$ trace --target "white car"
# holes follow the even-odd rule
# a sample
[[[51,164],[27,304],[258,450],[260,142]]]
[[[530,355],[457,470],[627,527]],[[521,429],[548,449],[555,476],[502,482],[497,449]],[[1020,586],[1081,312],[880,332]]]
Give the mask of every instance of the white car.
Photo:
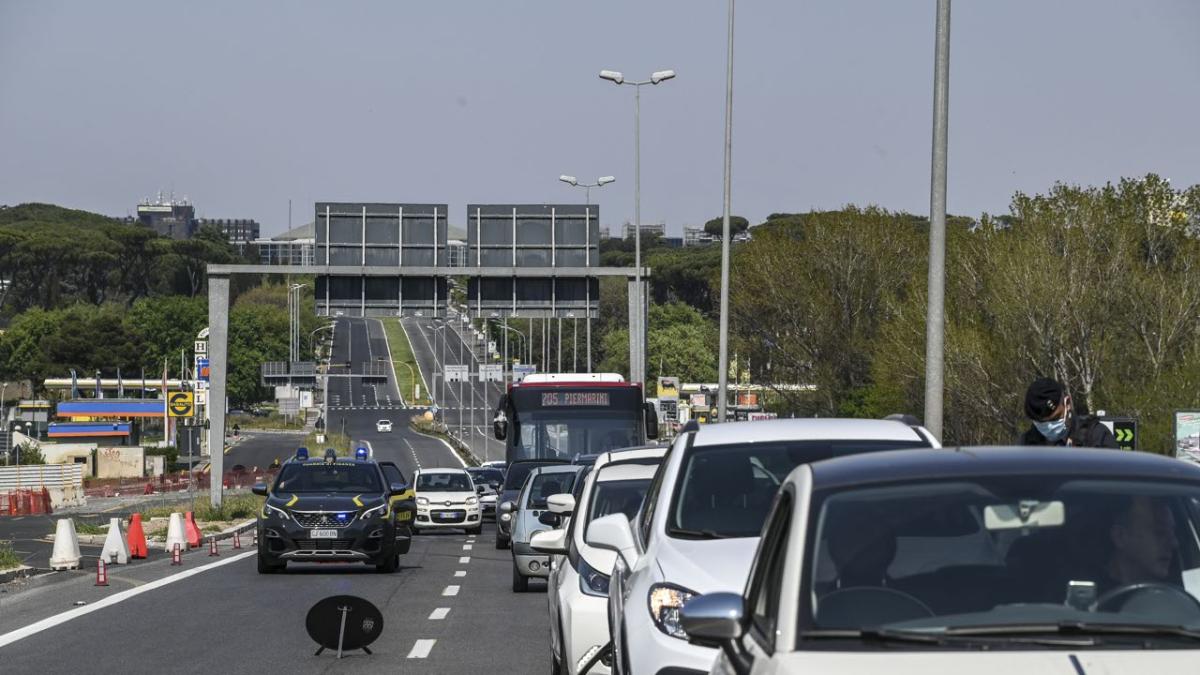
[[[610,579],[608,612],[612,634],[613,670],[626,675],[664,671],[680,674],[707,672],[717,654],[715,649],[689,644],[679,620],[679,609],[695,595],[743,586],[763,522],[777,489],[797,465],[843,455],[936,445],[927,431],[896,421],[861,419],[825,419],[809,418],[706,425],[677,437],[648,490],[645,503],[633,524],[624,514],[615,514],[592,521],[585,538],[590,545],[619,552]]]
[[[844,458],[800,467],[787,478],[766,521],[744,593],[719,592],[697,597],[684,605],[681,621],[690,639],[720,648],[712,673],[826,675],[968,673],[974,675],[1144,673],[1172,675],[1198,672],[1200,647],[1200,466],[1150,454],[1067,448],[968,448],[957,451],[909,451]]]
[[[477,489],[468,473],[462,468],[440,468],[436,469],[420,469],[415,472],[414,485],[417,510],[415,525],[417,531],[453,529],[463,529],[472,534],[479,534],[482,530],[482,516]]]
[[[609,640],[607,613],[609,573],[615,561],[616,552],[589,546],[584,538],[587,526],[595,519],[617,512],[631,518],[635,516],[643,500],[646,490],[666,451],[667,445],[605,453],[599,456],[577,493],[578,501],[568,495],[549,498],[549,510],[571,516],[566,528],[539,533],[531,540],[534,549],[555,554],[548,583],[548,594],[553,672],[576,675],[581,667],[598,655]],[[587,672],[594,675],[609,673],[609,668],[600,661]]]
[[[377,421],[376,426],[377,432],[382,433],[391,433],[393,429],[392,421],[386,419]]]
[[[549,509],[549,498],[554,495],[569,494],[572,490],[576,478],[583,468],[579,465],[555,463],[537,467],[530,473],[510,511],[511,544],[513,565],[512,574],[512,592],[527,592],[529,578],[548,578],[550,559],[547,554],[534,550],[530,543],[533,535],[552,528],[545,520],[557,520]]]

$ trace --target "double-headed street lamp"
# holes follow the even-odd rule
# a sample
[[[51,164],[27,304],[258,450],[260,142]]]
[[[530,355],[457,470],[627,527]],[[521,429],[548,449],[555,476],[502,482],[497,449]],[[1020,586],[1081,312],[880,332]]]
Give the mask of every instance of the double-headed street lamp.
[[[558,180],[576,187],[581,187],[585,189],[585,205],[590,207],[590,189],[594,187],[601,187],[616,181],[615,177],[611,176],[607,176],[599,177],[595,183],[580,183],[575,176],[561,175]],[[587,372],[591,373],[591,323],[590,300],[590,289],[589,292],[589,306],[586,321],[587,361]],[[577,330],[577,321],[573,325],[573,340]],[[561,338],[561,318],[559,322],[560,340]],[[578,370],[574,366],[572,370]],[[576,321],[573,317],[573,322]]]
[[[635,93],[635,261],[635,286],[638,305],[636,334],[640,336],[636,350],[638,365],[631,364],[631,379],[644,383],[645,379],[645,362],[644,297],[641,281],[641,261],[640,248],[641,230],[640,207],[640,88],[646,84],[657,85],[677,76],[674,70],[663,70],[652,73],[649,80],[641,81],[627,81],[621,72],[602,70],[599,77],[619,85],[633,85]]]
[[[605,176],[598,178],[595,183],[580,183],[574,176],[564,175],[560,175],[559,180],[570,185],[577,187],[581,187],[585,189],[585,205],[590,206],[590,189],[594,187],[601,187],[615,181],[615,177],[611,176]]]

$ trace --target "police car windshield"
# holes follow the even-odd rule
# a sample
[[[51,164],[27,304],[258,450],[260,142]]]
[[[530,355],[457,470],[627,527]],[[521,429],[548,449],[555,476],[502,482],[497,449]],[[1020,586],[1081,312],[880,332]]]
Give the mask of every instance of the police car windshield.
[[[422,473],[417,477],[416,490],[420,492],[470,492],[475,489],[470,478],[466,473]]]
[[[307,462],[285,465],[278,478],[275,488],[275,492],[298,493],[318,493],[341,492],[362,493],[381,492],[381,485],[378,472],[374,465],[345,462],[326,463],[322,462]]]

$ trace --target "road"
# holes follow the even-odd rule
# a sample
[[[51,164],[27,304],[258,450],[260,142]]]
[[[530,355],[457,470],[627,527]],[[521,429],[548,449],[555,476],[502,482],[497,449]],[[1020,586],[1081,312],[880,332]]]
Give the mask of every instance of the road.
[[[488,524],[477,538],[457,533],[418,536],[397,573],[385,576],[364,565],[293,565],[285,575],[258,575],[252,550],[232,551],[226,541],[217,559],[200,550],[184,555],[182,571],[161,557],[130,567],[111,567],[111,587],[97,588],[88,574],[48,575],[6,586],[0,597],[0,658],[6,672],[35,673],[64,672],[183,673],[343,672],[518,673],[544,671],[550,663],[545,587],[537,584],[528,594],[511,593],[511,553],[494,549],[492,524]],[[372,386],[350,380],[341,391],[343,402],[356,404],[336,411],[355,441],[370,443],[376,458],[395,460],[408,476],[416,467],[461,466],[460,461],[444,442],[417,434],[398,422],[392,434],[376,434],[374,423],[383,413],[375,407],[400,400],[394,382]],[[303,629],[307,610],[320,599],[335,594],[354,594],[375,603],[384,616],[383,637],[371,646],[374,654],[352,653],[339,662],[331,651],[314,657],[316,646]],[[371,345],[374,320],[340,319],[334,349],[335,360]]]

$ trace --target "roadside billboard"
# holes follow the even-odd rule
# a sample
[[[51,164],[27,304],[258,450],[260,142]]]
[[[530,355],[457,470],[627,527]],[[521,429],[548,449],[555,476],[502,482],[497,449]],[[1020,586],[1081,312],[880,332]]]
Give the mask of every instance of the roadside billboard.
[[[1174,415],[1173,435],[1176,458],[1185,460],[1200,464],[1200,411],[1176,411]]]

